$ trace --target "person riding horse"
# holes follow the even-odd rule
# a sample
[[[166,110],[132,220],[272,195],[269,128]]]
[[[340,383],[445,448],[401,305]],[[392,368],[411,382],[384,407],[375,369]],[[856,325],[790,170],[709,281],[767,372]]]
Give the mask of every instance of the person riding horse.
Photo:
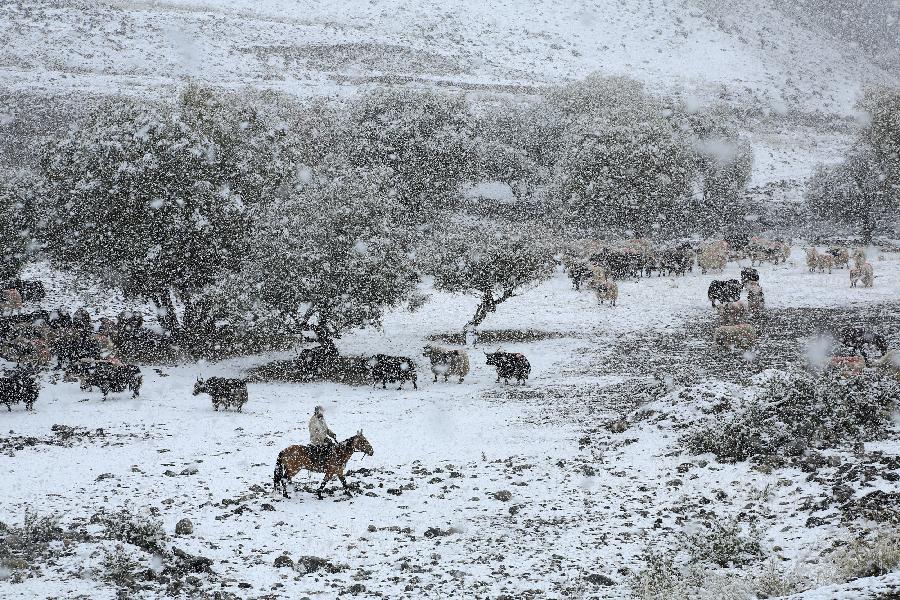
[[[325,461],[330,453],[331,447],[337,441],[336,435],[328,426],[324,419],[324,410],[322,406],[316,406],[313,414],[309,421],[310,444],[309,449],[314,456],[320,467],[323,466]]]

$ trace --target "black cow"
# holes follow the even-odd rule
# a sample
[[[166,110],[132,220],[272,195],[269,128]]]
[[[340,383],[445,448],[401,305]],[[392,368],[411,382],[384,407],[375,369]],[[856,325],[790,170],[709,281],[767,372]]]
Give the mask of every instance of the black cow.
[[[202,393],[206,393],[211,396],[214,410],[218,411],[220,406],[226,409],[234,405],[239,413],[243,406],[248,400],[247,380],[216,377],[211,377],[204,381],[199,378],[196,382],[193,391],[194,397]]]
[[[24,369],[19,368],[12,372],[11,377],[0,378],[0,403],[5,404],[11,413],[11,404],[24,402],[27,411],[31,411],[38,397],[40,386],[34,375]]]
[[[841,343],[850,349],[859,354],[866,360],[869,360],[866,352],[868,347],[874,347],[882,356],[886,354],[888,350],[887,342],[884,336],[870,329],[862,327],[847,327],[841,331]]]
[[[742,285],[740,281],[731,278],[731,280],[723,281],[716,280],[712,281],[708,289],[708,296],[714,308],[717,301],[724,304],[738,301],[741,295]]]
[[[133,397],[138,397],[142,383],[142,377],[140,369],[136,365],[124,364],[116,364],[108,362],[95,362],[93,363],[81,363],[76,372],[81,382],[81,389],[89,391],[94,387],[98,387],[102,393],[104,401],[110,392],[118,393],[128,389],[133,392]]]
[[[751,282],[755,282],[759,283],[760,279],[758,271],[754,268],[750,267],[745,267],[741,269],[740,279],[742,285]]]
[[[397,389],[402,389],[403,381],[411,381],[415,390],[417,387],[417,380],[416,365],[410,358],[398,356],[391,356],[382,354],[378,354],[369,359],[369,364],[374,386],[381,380],[384,390],[387,382],[400,382],[400,387]]]
[[[523,354],[519,353],[498,352],[486,353],[486,364],[496,367],[497,373],[497,383],[502,379],[508,384],[509,379],[515,379],[519,382],[523,383],[528,379],[531,367],[529,362]]]

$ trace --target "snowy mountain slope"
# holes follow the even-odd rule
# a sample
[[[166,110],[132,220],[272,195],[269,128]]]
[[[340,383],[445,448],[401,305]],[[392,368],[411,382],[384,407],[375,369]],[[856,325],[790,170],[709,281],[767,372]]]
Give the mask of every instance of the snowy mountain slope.
[[[434,0],[324,3],[288,0],[204,0],[75,2],[26,0],[0,5],[0,37],[7,41],[0,50],[0,88],[57,93],[76,90],[106,93],[163,93],[185,77],[226,86],[272,87],[303,95],[335,92],[345,83],[426,81],[466,88],[525,90],[532,86],[578,78],[595,71],[633,76],[660,90],[684,89],[702,100],[756,101],[763,107],[849,113],[861,86],[877,82],[898,82],[898,74],[878,66],[862,51],[816,27],[788,17],[769,0],[733,3],[703,0],[619,1],[507,0],[488,4],[469,0],[451,5]]]

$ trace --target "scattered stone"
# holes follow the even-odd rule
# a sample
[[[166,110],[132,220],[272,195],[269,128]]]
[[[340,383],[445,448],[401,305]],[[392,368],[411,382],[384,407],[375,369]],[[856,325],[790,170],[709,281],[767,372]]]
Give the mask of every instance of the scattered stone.
[[[275,511],[275,507],[271,504],[267,503],[263,503],[260,507],[261,510],[266,511]]]
[[[347,588],[347,592],[351,594],[356,595],[362,593],[366,591],[366,586],[357,583],[352,585]]]
[[[628,423],[624,420],[621,419],[607,423],[606,428],[609,432],[614,433],[621,433],[625,432],[628,428]]]
[[[347,565],[337,565],[325,559],[313,556],[302,556],[297,560],[296,565],[297,570],[306,574],[316,572],[320,570],[330,573],[336,573],[346,569]]]
[[[197,468],[195,467],[190,467],[183,469],[180,474],[180,475],[184,476],[193,475],[197,474],[199,472]]]
[[[182,519],[178,521],[175,527],[175,531],[176,535],[189,535],[193,533],[193,525],[190,519],[186,518],[182,518]]]
[[[430,527],[425,531],[424,536],[427,538],[440,537],[444,536],[448,536],[456,532],[451,529],[443,529],[436,527]]]
[[[386,490],[387,493],[391,495],[399,496],[403,493],[401,489],[394,488],[390,488]]]
[[[99,482],[108,479],[114,478],[114,475],[110,473],[104,473],[100,475],[95,479],[95,482]]]
[[[501,490],[491,494],[495,499],[503,502],[507,502],[511,500],[512,496],[511,492],[507,490]]]
[[[294,567],[294,562],[287,554],[283,554],[275,559],[274,563],[274,567],[279,568],[285,568],[285,567],[293,569]]]
[[[586,576],[585,579],[587,582],[597,586],[611,586],[616,585],[616,582],[610,578],[604,575],[600,574],[593,573]]]

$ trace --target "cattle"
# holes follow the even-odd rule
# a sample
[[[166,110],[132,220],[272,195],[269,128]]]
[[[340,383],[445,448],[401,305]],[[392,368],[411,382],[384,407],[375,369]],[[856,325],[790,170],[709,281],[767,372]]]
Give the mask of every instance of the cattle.
[[[234,407],[238,412],[242,412],[242,407],[248,400],[247,380],[229,378],[211,377],[205,380],[197,378],[193,390],[194,397],[202,393],[210,394],[215,412],[218,411],[220,406],[224,409]]]
[[[708,297],[711,302],[713,308],[715,308],[717,302],[722,303],[727,303],[736,302],[740,299],[742,288],[741,284],[738,280],[733,279],[725,281],[715,280],[711,282],[708,288]]]
[[[9,377],[0,378],[0,402],[6,405],[9,413],[11,410],[11,406],[20,402],[25,404],[26,411],[31,411],[38,397],[40,388],[38,381],[31,372],[21,368],[16,368]]]
[[[423,351],[423,355],[429,358],[431,365],[431,369],[434,376],[434,382],[437,382],[439,375],[443,375],[445,383],[451,375],[459,377],[459,383],[462,383],[469,370],[470,366],[468,356],[464,350],[458,349],[448,349],[429,344],[424,347]]]
[[[841,332],[840,338],[842,345],[868,359],[867,352],[870,348],[874,348],[878,352],[880,356],[886,354],[888,350],[887,342],[884,336],[868,328],[856,326],[844,328]]]
[[[503,352],[499,350],[493,353],[485,353],[486,357],[486,364],[495,367],[497,372],[497,382],[503,379],[506,384],[510,379],[514,379],[518,382],[523,383],[529,378],[531,368],[530,364],[526,357],[520,353],[513,353]]]
[[[749,267],[745,267],[741,269],[740,277],[740,281],[742,285],[747,286],[748,283],[753,282],[757,283],[761,280],[758,272],[755,268]]]
[[[757,334],[755,328],[749,324],[739,324],[737,325],[725,325],[717,327],[714,332],[714,342],[719,346],[729,348],[734,347],[744,349],[749,349],[757,342]]]
[[[747,253],[751,260],[752,267],[768,260],[774,264],[779,264],[779,259],[784,263],[790,255],[790,247],[786,244],[782,242],[770,240],[758,237],[752,237],[749,242],[747,248]]]
[[[369,359],[368,363],[371,370],[371,377],[375,386],[380,380],[385,390],[387,382],[400,382],[398,389],[402,389],[403,382],[407,381],[411,381],[414,389],[417,389],[417,376],[415,363],[410,359],[406,357],[377,354]]]
[[[580,290],[581,284],[591,278],[592,272],[590,265],[585,261],[566,258],[564,260],[564,265],[567,273],[573,284],[574,289]]]
[[[832,257],[834,266],[837,268],[845,268],[849,266],[850,255],[848,249],[845,247],[831,247],[826,252]]]
[[[82,390],[90,391],[94,387],[98,387],[103,395],[104,401],[110,393],[118,393],[128,389],[133,392],[133,397],[138,397],[142,383],[142,377],[140,369],[136,365],[124,364],[112,361],[99,361],[95,362],[81,362],[75,368],[75,373],[80,381]]]
[[[13,288],[0,291],[0,312],[18,313],[22,310],[23,302],[21,295],[18,290]]]
[[[867,262],[857,262],[855,267],[850,269],[849,273],[850,281],[850,287],[856,287],[857,282],[862,281],[864,287],[868,288],[873,286],[874,282],[874,270],[871,264]]]
[[[661,275],[669,275],[682,276],[692,269],[694,260],[694,256],[689,244],[683,244],[674,248],[668,248],[662,251],[659,261],[659,270]]]

